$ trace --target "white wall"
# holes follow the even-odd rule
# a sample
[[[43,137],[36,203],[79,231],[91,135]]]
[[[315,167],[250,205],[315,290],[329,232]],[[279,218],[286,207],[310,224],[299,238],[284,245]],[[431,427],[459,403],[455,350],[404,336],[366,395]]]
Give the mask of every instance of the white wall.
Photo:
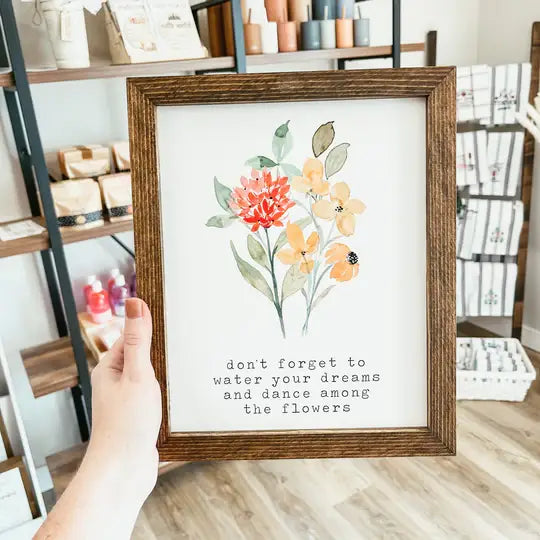
[[[127,137],[127,128],[124,80],[101,80],[37,85],[31,88],[45,150],[53,150],[62,145],[107,142]],[[19,349],[46,342],[56,336],[46,286],[41,269],[39,255],[26,255],[8,259],[0,259],[0,297],[2,301],[0,312],[0,335],[8,352],[15,355]],[[424,41],[427,30],[437,29],[439,33],[438,55],[440,64],[470,64],[476,61],[479,23],[478,16],[479,0],[403,0],[402,13],[402,42]],[[34,433],[42,454],[47,455],[77,443],[78,437],[69,391],[40,398],[40,414],[27,429]],[[0,167],[3,173],[0,177],[0,221],[28,216],[28,209],[4,102],[0,99]],[[129,260],[112,240],[106,238],[67,246],[66,252],[77,298],[85,276],[91,273],[103,274],[113,266],[129,267]],[[362,4],[363,14],[372,19],[372,44],[388,44],[391,40],[391,0],[377,0]],[[403,65],[423,65],[423,55],[419,53],[403,54]],[[279,66],[279,69],[325,69],[330,66],[326,63],[295,66]],[[390,62],[358,62],[358,67],[388,66]]]
[[[536,0],[480,0],[480,13],[478,35],[478,63],[497,64],[530,61],[531,28],[533,22],[540,21],[540,2]],[[540,172],[539,161],[537,157],[534,168],[532,201],[531,205],[529,246],[526,277],[523,341],[526,345],[540,350],[540,286]],[[535,151],[536,156],[540,156],[540,148],[537,144]]]

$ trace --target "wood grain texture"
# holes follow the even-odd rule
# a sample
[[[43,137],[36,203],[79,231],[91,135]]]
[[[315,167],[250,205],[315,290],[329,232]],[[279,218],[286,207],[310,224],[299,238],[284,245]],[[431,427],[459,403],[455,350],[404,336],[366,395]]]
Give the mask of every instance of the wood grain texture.
[[[78,375],[73,353],[70,337],[64,337],[41,345],[21,350],[21,355],[35,399],[54,392],[71,388],[78,384]],[[96,364],[87,349],[87,358],[89,358],[89,368],[93,369]]]
[[[88,68],[63,69],[28,72],[29,84],[53,83],[80,80],[86,80],[123,77],[156,76],[167,74],[178,74],[193,71],[205,71],[235,69],[234,57],[229,55],[207,58],[128,64],[111,65],[102,61],[94,63]],[[266,54],[247,57],[247,66],[271,65],[283,63],[318,61],[361,58],[366,59],[390,56],[392,49],[390,44],[385,46],[363,47],[310,51],[299,51],[291,53]],[[424,42],[406,43],[401,45],[401,53],[414,52],[423,52],[426,48]],[[0,78],[0,87],[8,87],[14,85],[12,73],[1,73]],[[231,49],[231,54],[235,51]]]
[[[157,485],[141,510],[132,536],[133,540],[256,540],[363,540],[390,539],[419,540],[434,539],[515,540],[538,539],[540,529],[540,379],[536,379],[524,403],[463,401],[457,404],[457,429],[458,451],[455,457],[354,460],[234,461],[190,464],[159,478]],[[536,369],[540,370],[539,355],[528,351]]]
[[[163,395],[163,422],[157,443],[162,460],[239,459],[430,455],[451,455],[455,453],[455,180],[455,68],[416,68],[414,69],[287,73],[274,74],[146,78],[128,80],[128,110],[133,168],[132,172],[138,291],[150,307],[154,322],[154,334],[152,359]],[[171,434],[169,429],[162,247],[160,216],[159,175],[155,134],[156,108],[160,106],[225,103],[284,102],[325,100],[412,98],[426,99],[426,179],[427,307],[428,426],[407,429],[237,432],[231,433]]]
[[[80,230],[72,228],[60,228],[63,243],[68,244],[111,235],[132,230],[133,226],[132,220],[126,220],[114,222],[105,221],[103,226],[89,228]],[[49,249],[50,245],[47,230],[39,234],[7,241],[0,241],[0,258],[35,252]],[[25,218],[8,222],[5,224],[29,219],[45,227],[44,217],[35,217],[33,218]]]
[[[518,271],[516,283],[512,321],[512,336],[521,340],[523,320],[523,308],[525,293],[525,274],[526,270],[529,232],[530,209],[532,192],[535,140],[529,132],[525,129],[521,182],[522,189],[521,196],[524,206],[524,226],[521,232],[519,244],[520,248],[517,259]],[[532,26],[530,60],[532,66],[529,96],[529,103],[533,103],[539,89],[540,53],[540,22],[535,22]]]

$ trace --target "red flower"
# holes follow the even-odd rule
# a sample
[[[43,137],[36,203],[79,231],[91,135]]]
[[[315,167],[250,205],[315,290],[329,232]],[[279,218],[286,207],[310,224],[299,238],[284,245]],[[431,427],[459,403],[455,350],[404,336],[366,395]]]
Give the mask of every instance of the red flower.
[[[260,226],[267,229],[273,226],[283,226],[281,219],[287,211],[295,204],[288,196],[290,189],[287,177],[278,177],[274,180],[270,171],[264,169],[260,171],[253,169],[251,173],[251,178],[241,177],[240,181],[243,186],[234,188],[229,205],[232,210],[246,223],[251,226],[251,231],[256,232]]]

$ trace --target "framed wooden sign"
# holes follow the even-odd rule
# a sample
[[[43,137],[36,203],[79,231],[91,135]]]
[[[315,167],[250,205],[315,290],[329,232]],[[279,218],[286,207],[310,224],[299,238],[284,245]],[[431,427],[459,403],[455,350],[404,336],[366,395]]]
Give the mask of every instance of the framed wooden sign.
[[[430,455],[453,455],[455,444],[455,68],[410,69],[151,78],[128,79],[128,103],[132,159],[138,292],[150,307],[154,324],[152,359],[163,394],[163,421],[157,445],[163,460],[242,459]]]

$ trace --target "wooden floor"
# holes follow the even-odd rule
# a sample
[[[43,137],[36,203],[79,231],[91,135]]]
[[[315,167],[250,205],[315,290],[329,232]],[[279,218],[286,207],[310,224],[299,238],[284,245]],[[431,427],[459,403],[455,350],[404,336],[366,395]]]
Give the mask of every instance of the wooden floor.
[[[136,540],[177,539],[230,540],[250,539],[305,540],[333,539],[340,540],[393,538],[494,540],[540,538],[540,381],[536,380],[524,403],[484,402],[460,402],[458,406],[458,456],[453,458],[400,458],[396,459],[232,462],[190,464],[160,477],[155,490],[143,508],[132,537]],[[540,357],[532,358],[539,371]]]

